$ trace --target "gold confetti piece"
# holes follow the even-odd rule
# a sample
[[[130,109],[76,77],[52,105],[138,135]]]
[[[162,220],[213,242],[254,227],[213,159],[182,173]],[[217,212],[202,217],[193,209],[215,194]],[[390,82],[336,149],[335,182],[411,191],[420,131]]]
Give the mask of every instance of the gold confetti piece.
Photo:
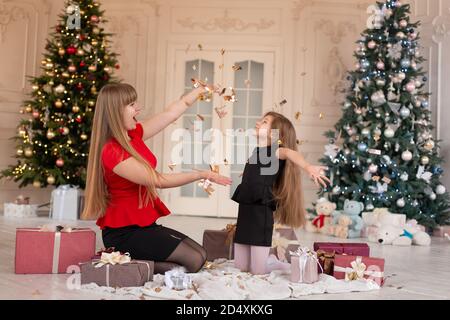
[[[303,72],[299,75],[304,76],[308,73],[304,72]]]
[[[379,135],[374,135],[373,139],[376,141],[380,140],[381,136]]]
[[[301,140],[297,139],[296,141],[297,145],[301,146],[302,145],[306,143],[307,142],[309,141],[307,140]]]
[[[236,64],[232,66],[232,68],[235,72],[236,71],[242,70],[242,67],[238,65],[236,65]]]
[[[202,44],[198,44],[197,46],[200,51],[204,49],[203,48]]]
[[[169,164],[168,166],[171,171],[173,171],[173,170],[176,165],[175,163],[171,163],[173,164]]]
[[[227,167],[228,163],[228,162],[226,158],[224,160],[224,165],[226,165]]]
[[[247,88],[250,87],[251,83],[251,80],[248,79],[244,81],[245,84]]]
[[[187,48],[185,50],[186,55],[187,54],[191,46],[191,44],[188,44]]]
[[[224,55],[225,54],[225,50],[223,47],[220,51],[221,55]]]
[[[319,119],[323,119],[324,118],[324,114],[321,112],[319,115]]]
[[[159,293],[159,291],[160,293],[162,289],[160,287],[156,287],[155,289],[154,287],[154,291]]]
[[[220,64],[219,67],[220,71],[221,70],[224,68],[224,64]]]
[[[214,165],[210,164],[210,169],[212,172],[219,173],[220,168],[219,165]]]
[[[223,88],[221,92],[220,91],[219,96],[221,96],[226,92],[226,88]]]
[[[286,101],[288,100],[284,99],[278,104],[281,106],[282,106],[288,102]]]
[[[195,115],[202,121],[206,120],[204,118],[204,117],[199,114]]]
[[[228,111],[222,110],[226,107],[224,106],[219,108],[217,107],[214,109],[216,112],[216,113],[220,119],[224,118],[227,114],[227,112]]]
[[[298,120],[299,120],[300,116],[301,118],[302,113],[300,112],[296,112],[295,115],[295,119]]]

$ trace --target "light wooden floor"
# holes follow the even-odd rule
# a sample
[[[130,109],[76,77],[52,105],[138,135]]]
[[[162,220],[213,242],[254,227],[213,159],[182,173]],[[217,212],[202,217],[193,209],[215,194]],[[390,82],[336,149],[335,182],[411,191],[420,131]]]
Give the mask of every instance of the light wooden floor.
[[[371,250],[371,255],[375,257],[384,257],[386,261],[386,273],[389,277],[381,290],[373,292],[361,293],[314,295],[304,297],[304,299],[428,299],[434,300],[441,299],[450,299],[450,241],[442,238],[433,238],[431,247],[403,247],[383,246],[369,243]],[[102,296],[75,290],[68,290],[66,283],[69,275],[62,274],[56,275],[14,275],[15,233],[16,227],[32,227],[51,222],[48,218],[44,217],[23,220],[19,219],[6,218],[0,214],[0,299],[101,299]],[[203,229],[220,229],[233,220],[222,219],[174,216],[169,216],[158,221],[164,225],[180,231],[201,243]],[[313,241],[336,241],[336,238],[329,238],[325,236],[298,231],[298,235],[303,245],[312,247]],[[78,221],[76,226],[88,226],[97,231],[97,249],[103,247],[100,230],[90,221]]]

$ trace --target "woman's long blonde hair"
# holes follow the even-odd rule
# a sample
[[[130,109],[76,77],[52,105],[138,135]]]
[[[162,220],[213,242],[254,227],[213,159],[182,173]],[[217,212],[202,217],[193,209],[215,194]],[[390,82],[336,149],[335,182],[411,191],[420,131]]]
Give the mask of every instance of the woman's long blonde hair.
[[[277,202],[277,208],[275,214],[275,220],[282,224],[296,228],[304,225],[306,220],[306,212],[304,208],[303,194],[301,178],[301,169],[291,161],[287,160],[285,166],[284,171],[275,184],[273,190],[274,197]],[[281,114],[274,112],[269,112],[264,115],[272,117],[271,129],[279,130],[279,139],[281,143],[280,147],[288,148],[297,151],[297,142],[295,129],[291,121]]]
[[[114,137],[121,147],[144,166],[151,181],[146,187],[144,200],[139,186],[139,206],[146,205],[151,201],[157,197],[156,185],[159,175],[150,165],[132,146],[128,137],[127,131],[123,124],[123,113],[125,107],[131,103],[137,101],[137,94],[135,89],[130,84],[120,84],[109,84],[104,86],[100,91],[96,103],[91,136],[87,170],[87,177],[85,193],[85,204],[84,209],[81,215],[82,219],[96,219],[103,216],[107,207],[109,199],[108,191],[104,179],[104,169],[102,163],[102,151],[103,147],[107,141]]]

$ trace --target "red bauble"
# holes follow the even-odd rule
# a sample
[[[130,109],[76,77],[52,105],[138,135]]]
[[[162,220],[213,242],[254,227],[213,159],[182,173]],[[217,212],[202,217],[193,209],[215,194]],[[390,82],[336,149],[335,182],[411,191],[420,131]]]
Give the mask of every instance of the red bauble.
[[[81,123],[82,121],[82,117],[79,115],[78,115],[75,120],[77,123]]]
[[[93,14],[90,18],[90,21],[93,23],[97,23],[99,20],[98,16],[94,15]]]
[[[79,65],[81,67],[87,66],[85,65],[87,64],[83,61],[81,61]]]
[[[78,84],[77,82],[76,88],[81,91],[81,89],[82,91],[84,87],[82,83],[80,81]]]
[[[64,166],[64,160],[62,158],[58,158],[56,161],[56,166],[60,167]]]
[[[59,25],[57,25],[56,28],[55,27],[57,33],[60,33],[62,31],[62,27]]]
[[[73,45],[69,45],[71,46],[67,47],[66,52],[67,54],[72,55],[76,53],[76,49]]]
[[[115,67],[116,69],[120,69],[120,65],[118,64],[116,64]]]
[[[86,37],[82,34],[79,35],[79,40],[82,41],[86,39]]]

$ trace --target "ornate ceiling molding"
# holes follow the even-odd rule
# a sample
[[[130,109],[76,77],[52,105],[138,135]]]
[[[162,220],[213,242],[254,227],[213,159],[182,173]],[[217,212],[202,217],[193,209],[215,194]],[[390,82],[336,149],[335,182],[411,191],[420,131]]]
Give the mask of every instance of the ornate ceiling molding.
[[[8,25],[12,22],[22,19],[28,18],[28,13],[22,8],[17,6],[11,5],[7,5],[6,0],[0,0],[0,43],[4,42],[4,36],[7,30]]]

